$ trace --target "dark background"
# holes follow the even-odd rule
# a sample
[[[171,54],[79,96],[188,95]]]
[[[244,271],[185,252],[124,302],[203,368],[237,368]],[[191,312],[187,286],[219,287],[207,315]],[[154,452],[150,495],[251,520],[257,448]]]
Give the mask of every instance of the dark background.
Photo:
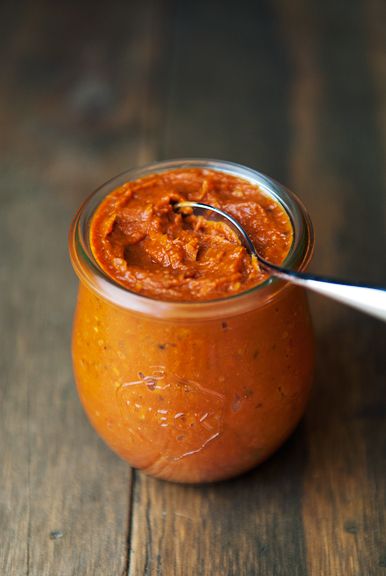
[[[385,10],[381,0],[176,1],[56,2],[6,1],[0,4],[0,573],[10,575],[223,575],[321,575],[354,576],[386,574],[385,485],[385,324],[314,295],[311,300],[319,347],[314,392],[305,419],[290,441],[268,462],[242,478],[215,486],[189,487],[157,482],[129,469],[101,443],[83,416],[73,384],[70,354],[71,319],[76,297],[76,282],[67,257],[66,238],[72,216],[87,194],[120,171],[152,160],[190,156],[219,158],[244,163],[275,178],[297,192],[311,213],[317,235],[313,271],[386,285],[385,242],[386,47],[384,34]]]

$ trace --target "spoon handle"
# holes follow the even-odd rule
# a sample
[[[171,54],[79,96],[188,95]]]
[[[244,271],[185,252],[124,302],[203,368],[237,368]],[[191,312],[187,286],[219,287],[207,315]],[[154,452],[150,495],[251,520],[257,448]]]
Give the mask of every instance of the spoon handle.
[[[354,285],[347,282],[305,273],[283,269],[270,263],[263,261],[260,257],[259,259],[263,267],[274,275],[282,279],[329,297],[365,312],[376,317],[386,321],[386,289],[384,288],[365,284],[360,284]]]

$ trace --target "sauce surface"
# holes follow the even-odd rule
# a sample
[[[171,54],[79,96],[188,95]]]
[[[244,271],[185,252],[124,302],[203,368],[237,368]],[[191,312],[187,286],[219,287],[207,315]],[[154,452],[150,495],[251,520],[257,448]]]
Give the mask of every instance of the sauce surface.
[[[134,292],[161,300],[172,301],[202,301],[226,297],[247,290],[268,278],[242,244],[234,230],[225,223],[209,220],[207,215],[199,216],[186,212],[175,212],[174,204],[183,200],[198,201],[221,208],[239,220],[250,236],[259,253],[265,258],[275,264],[283,262],[292,244],[293,232],[288,215],[279,203],[248,181],[220,171],[193,168],[175,170],[156,174],[126,183],[112,191],[98,207],[91,222],[90,235],[91,248],[96,260],[105,273],[121,285]]]

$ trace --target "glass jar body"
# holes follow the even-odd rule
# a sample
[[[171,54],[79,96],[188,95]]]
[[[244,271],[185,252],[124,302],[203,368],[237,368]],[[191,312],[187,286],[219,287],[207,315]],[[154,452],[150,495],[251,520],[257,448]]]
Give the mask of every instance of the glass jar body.
[[[246,312],[207,318],[157,318],[122,307],[101,296],[81,281],[73,331],[73,358],[75,375],[80,398],[87,414],[95,429],[110,447],[130,464],[156,477],[179,482],[205,482],[226,479],[248,470],[264,460],[282,444],[294,429],[304,412],[312,379],[314,343],[307,299],[302,289],[287,285],[268,301]]]

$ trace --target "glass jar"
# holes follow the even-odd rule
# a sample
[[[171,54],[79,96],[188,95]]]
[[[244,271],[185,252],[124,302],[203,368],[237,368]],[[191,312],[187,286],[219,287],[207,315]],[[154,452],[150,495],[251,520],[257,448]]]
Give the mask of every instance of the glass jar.
[[[157,163],[128,171],[106,183],[87,199],[78,212],[72,224],[69,241],[72,264],[80,280],[78,299],[73,328],[73,365],[79,396],[92,425],[109,446],[130,464],[156,477],[181,482],[205,482],[226,479],[248,470],[264,460],[282,444],[295,428],[304,412],[312,379],[314,340],[306,295],[302,289],[273,278],[243,293],[207,302],[165,302],[135,294],[117,284],[100,269],[91,252],[89,241],[90,221],[94,211],[106,194],[125,182],[154,173],[181,168],[207,168],[224,172],[249,180],[280,202],[290,216],[294,232],[293,243],[284,265],[303,271],[309,262],[313,246],[312,226],[304,208],[296,197],[276,182],[253,170],[232,163],[208,160],[179,160]]]

